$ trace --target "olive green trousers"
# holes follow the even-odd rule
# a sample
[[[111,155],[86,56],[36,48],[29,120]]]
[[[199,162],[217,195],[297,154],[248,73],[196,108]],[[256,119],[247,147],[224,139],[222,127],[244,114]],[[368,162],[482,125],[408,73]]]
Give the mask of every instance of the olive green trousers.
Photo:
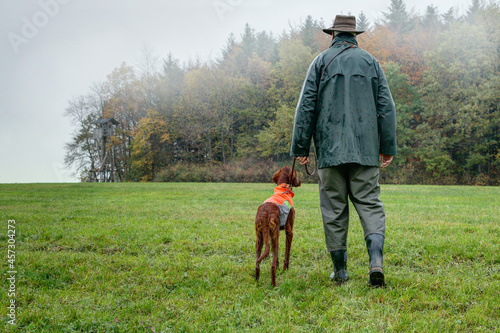
[[[319,181],[320,204],[322,215],[327,251],[346,250],[347,246],[347,239],[349,223],[349,198],[354,206],[360,218],[364,233],[364,237],[374,233],[385,236],[385,214],[383,202],[379,198],[380,193],[379,176],[379,167],[363,166],[356,164],[346,164],[338,166],[318,169]]]

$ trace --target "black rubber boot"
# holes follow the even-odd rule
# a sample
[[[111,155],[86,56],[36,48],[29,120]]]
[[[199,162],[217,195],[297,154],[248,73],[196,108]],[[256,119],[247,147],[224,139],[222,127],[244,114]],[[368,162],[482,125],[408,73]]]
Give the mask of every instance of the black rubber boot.
[[[348,281],[348,275],[346,270],[347,256],[347,251],[345,250],[335,250],[337,251],[332,251],[330,252],[334,267],[334,272],[331,274],[330,279],[340,283],[343,283]]]
[[[375,287],[386,287],[384,272],[383,274],[383,256],[384,236],[377,234],[371,234],[366,237],[366,243],[367,249],[369,256],[370,267],[369,280],[369,285]]]

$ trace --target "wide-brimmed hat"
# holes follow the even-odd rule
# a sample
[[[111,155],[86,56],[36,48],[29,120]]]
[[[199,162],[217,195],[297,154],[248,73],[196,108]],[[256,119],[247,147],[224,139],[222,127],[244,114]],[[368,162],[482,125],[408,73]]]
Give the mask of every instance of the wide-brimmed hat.
[[[355,16],[339,15],[338,14],[335,18],[333,25],[331,28],[323,29],[324,32],[328,34],[332,35],[334,31],[341,32],[349,32],[353,33],[360,34],[364,32],[356,29],[356,20]]]

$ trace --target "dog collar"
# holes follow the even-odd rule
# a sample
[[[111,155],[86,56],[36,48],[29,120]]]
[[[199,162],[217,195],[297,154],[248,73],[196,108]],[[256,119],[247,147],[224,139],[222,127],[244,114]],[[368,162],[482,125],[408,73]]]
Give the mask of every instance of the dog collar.
[[[294,195],[294,194],[292,190],[291,191],[291,186],[288,184],[284,183],[277,185],[277,188],[281,188],[285,190],[286,191],[282,193],[284,194],[288,194],[291,195],[292,199]]]

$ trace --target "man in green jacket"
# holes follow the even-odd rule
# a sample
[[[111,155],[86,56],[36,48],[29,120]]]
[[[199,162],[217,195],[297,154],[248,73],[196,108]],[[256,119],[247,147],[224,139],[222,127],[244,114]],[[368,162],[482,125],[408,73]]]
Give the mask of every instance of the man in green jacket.
[[[383,271],[383,248],[385,236],[385,213],[383,204],[380,199],[379,168],[388,166],[396,153],[396,114],[395,107],[384,72],[376,59],[367,52],[357,47],[356,35],[364,32],[356,30],[356,20],[354,16],[337,15],[332,28],[322,30],[334,37],[329,48],[316,57],[310,66],[300,95],[295,117],[291,151],[291,155],[297,158],[302,165],[308,163],[311,139],[314,138],[318,166],[320,201],[327,249],[331,254],[334,270],[330,278],[340,283],[347,282],[347,239],[349,216],[349,197],[357,211],[362,225],[370,262],[369,284],[373,286],[385,286],[385,279]]]

